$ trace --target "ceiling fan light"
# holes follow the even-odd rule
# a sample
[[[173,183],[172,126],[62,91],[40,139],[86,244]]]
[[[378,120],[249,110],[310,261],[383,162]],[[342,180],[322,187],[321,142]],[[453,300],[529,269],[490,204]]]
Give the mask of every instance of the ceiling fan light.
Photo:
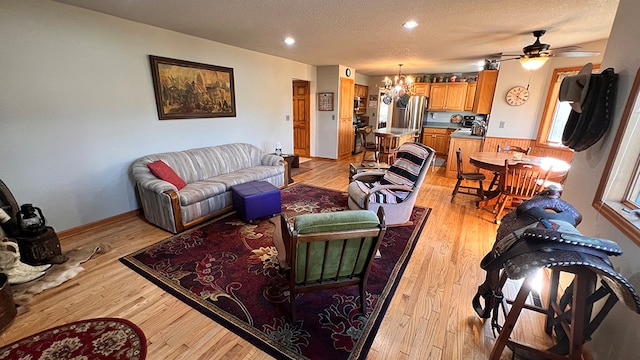
[[[545,64],[548,59],[548,57],[524,57],[520,59],[520,61],[521,65],[527,70],[536,70],[540,68]]]

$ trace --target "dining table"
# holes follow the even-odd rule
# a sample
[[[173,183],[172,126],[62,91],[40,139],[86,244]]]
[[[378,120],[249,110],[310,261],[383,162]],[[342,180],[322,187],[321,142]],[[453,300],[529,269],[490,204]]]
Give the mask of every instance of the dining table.
[[[563,160],[551,157],[546,157],[518,154],[511,152],[474,152],[469,155],[469,160],[472,165],[485,170],[493,172],[494,176],[499,176],[504,173],[506,160],[510,166],[519,163],[526,163],[539,166],[546,170],[550,168],[549,180],[562,183],[570,168],[570,164]],[[499,189],[485,189],[485,199],[478,202],[478,209],[495,203],[500,193]]]

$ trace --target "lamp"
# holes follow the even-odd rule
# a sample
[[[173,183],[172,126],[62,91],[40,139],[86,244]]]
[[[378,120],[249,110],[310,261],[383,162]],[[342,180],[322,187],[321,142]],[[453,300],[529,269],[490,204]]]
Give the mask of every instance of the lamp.
[[[542,67],[546,62],[549,58],[546,56],[524,56],[520,58],[520,62],[523,67],[528,70],[536,70]]]
[[[410,87],[413,81],[413,80],[410,76],[406,76],[401,74],[401,68],[404,64],[399,64],[399,68],[398,75],[395,76],[393,82],[389,77],[385,77],[383,81],[384,85],[381,89],[388,98],[396,97],[404,93],[411,94]]]

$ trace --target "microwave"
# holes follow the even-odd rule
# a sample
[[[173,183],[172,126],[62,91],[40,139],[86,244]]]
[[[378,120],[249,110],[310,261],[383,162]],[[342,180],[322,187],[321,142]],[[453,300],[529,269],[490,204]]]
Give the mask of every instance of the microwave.
[[[461,122],[461,126],[465,128],[471,128],[475,120],[475,116],[463,116],[463,120]]]

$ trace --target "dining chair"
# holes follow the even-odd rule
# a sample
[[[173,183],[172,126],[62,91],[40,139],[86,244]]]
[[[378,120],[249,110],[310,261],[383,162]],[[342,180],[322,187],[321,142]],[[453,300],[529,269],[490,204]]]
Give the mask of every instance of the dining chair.
[[[349,210],[325,213],[315,213],[298,215],[291,226],[285,214],[281,214],[280,228],[285,255],[278,257],[280,269],[286,274],[287,284],[283,287],[289,290],[289,294],[292,320],[296,322],[296,310],[297,294],[358,284],[359,289],[362,314],[366,316],[366,291],[367,281],[371,266],[386,231],[384,208],[379,208],[377,214],[367,210]]]
[[[500,191],[494,210],[496,215],[494,221],[498,225],[500,222],[501,216],[503,211],[507,205],[511,205],[514,201],[519,203],[529,199],[544,189],[551,169],[545,169],[537,165],[526,163],[517,163],[513,165],[509,165],[509,160],[507,159],[504,166],[503,176],[500,180],[498,184]]]
[[[526,149],[523,148],[518,146],[514,146],[510,145],[502,146],[498,144],[497,147],[497,151],[498,153],[503,152],[522,153],[524,155],[529,155],[531,150],[531,146]],[[489,185],[488,190],[490,190],[495,186],[493,185],[497,185],[500,174],[499,172],[494,172],[493,177],[490,184]]]
[[[387,133],[375,133],[376,141],[378,145],[378,161],[387,163],[392,165],[395,160],[396,154],[398,149],[395,146],[395,135]]]
[[[369,153],[373,153],[373,161],[378,162],[378,145],[376,141],[377,138],[375,136],[373,142],[367,141],[368,135],[372,133],[372,126],[366,126],[359,129],[358,130],[360,138],[363,151],[363,155],[362,162],[367,162],[367,156]]]
[[[457,179],[457,181],[452,193],[451,201],[452,203],[456,195],[460,189],[467,189],[467,192],[460,192],[464,194],[475,195],[483,199],[484,197],[483,180],[486,180],[485,175],[479,172],[463,172],[462,155],[462,151],[460,147],[456,151]],[[461,185],[463,181],[478,181],[478,186]],[[471,192],[471,190],[475,190],[475,192]]]

